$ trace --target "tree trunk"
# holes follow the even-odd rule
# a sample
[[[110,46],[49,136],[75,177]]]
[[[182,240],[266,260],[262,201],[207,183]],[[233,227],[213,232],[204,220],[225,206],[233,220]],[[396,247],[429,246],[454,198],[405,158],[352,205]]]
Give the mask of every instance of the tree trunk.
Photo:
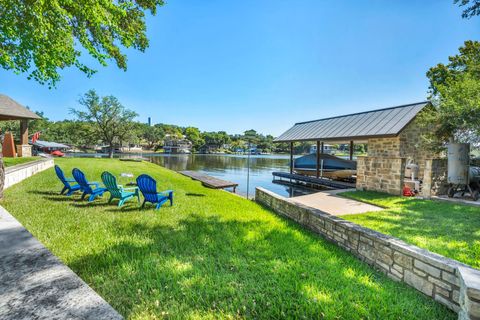
[[[4,198],[3,197],[3,192],[5,181],[5,169],[4,165],[3,158],[4,157],[0,156],[0,199]]]
[[[114,149],[113,144],[110,144],[109,151],[109,158],[113,158]]]

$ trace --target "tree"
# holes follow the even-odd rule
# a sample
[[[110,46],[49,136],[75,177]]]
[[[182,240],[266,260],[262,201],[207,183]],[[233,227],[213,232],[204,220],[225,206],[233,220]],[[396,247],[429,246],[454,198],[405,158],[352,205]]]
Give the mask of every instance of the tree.
[[[88,110],[84,111],[72,109],[72,113],[76,115],[79,120],[93,123],[95,126],[96,132],[109,147],[109,157],[113,158],[114,142],[117,141],[122,141],[133,125],[132,121],[138,115],[134,112],[127,109],[120,103],[116,97],[112,96],[99,97],[94,90],[89,90],[79,101],[80,104]]]
[[[121,1],[103,0],[89,0],[63,1],[59,0],[41,1],[8,0],[0,2],[0,66],[17,74],[28,73],[28,78],[53,87],[60,78],[59,70],[73,66],[90,76],[96,71],[81,61],[82,53],[86,52],[103,66],[107,65],[107,60],[114,60],[120,69],[127,70],[127,56],[121,52],[120,46],[137,49],[143,52],[149,44],[146,34],[145,11],[149,11],[152,15],[156,15],[157,7],[163,5],[163,0],[129,0]]]
[[[184,133],[186,137],[192,144],[193,150],[197,151],[205,142],[206,141],[202,138],[201,133],[199,129],[194,127],[189,127],[185,128]]]
[[[463,47],[459,48],[459,54],[449,57],[449,63],[445,65],[440,63],[426,72],[430,82],[430,100],[436,110],[423,112],[419,118],[421,124],[426,128],[424,137],[428,145],[436,147],[446,142],[457,142],[478,143],[480,134],[480,42],[474,41],[466,41]]]
[[[480,0],[454,0],[454,3],[459,5],[461,7],[466,7],[462,13],[462,17],[465,18],[470,18],[474,16],[480,15]]]

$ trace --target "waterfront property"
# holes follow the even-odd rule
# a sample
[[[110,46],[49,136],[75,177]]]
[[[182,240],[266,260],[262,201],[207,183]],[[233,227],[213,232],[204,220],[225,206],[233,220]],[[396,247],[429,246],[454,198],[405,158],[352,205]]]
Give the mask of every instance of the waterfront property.
[[[444,192],[443,188],[446,177],[446,162],[437,155],[420,146],[421,128],[416,120],[417,116],[429,108],[429,102],[417,103],[329,118],[298,123],[277,138],[274,142],[288,142],[291,146],[291,162],[290,173],[294,173],[293,160],[293,143],[300,141],[315,141],[317,145],[316,152],[316,178],[320,178],[322,146],[324,142],[333,143],[350,143],[350,161],[353,157],[354,143],[366,143],[368,151],[366,156],[358,156],[355,176],[357,189],[377,191],[400,195],[405,183],[410,183],[424,196],[429,196]],[[409,160],[418,166],[418,175],[413,179],[405,174],[405,169]]]
[[[137,176],[145,172],[157,179],[160,189],[175,189],[176,203],[156,211],[152,209],[140,209],[135,201],[128,202],[121,208],[107,203],[108,196],[90,203],[80,200],[78,195],[68,197],[58,194],[61,185],[52,169],[40,173],[6,190],[2,205],[44,244],[121,314],[130,319],[163,317],[184,318],[324,318],[441,319],[453,319],[457,316],[446,308],[404,284],[395,282],[363,263],[347,252],[289,221],[276,216],[273,212],[255,203],[229,193],[203,187],[200,183],[150,163],[123,162],[113,159],[88,159],[88,166],[85,159],[56,159],[57,163],[68,173],[75,167],[83,168],[88,177],[99,177],[106,167],[125,185],[132,179],[120,176],[123,171]]]

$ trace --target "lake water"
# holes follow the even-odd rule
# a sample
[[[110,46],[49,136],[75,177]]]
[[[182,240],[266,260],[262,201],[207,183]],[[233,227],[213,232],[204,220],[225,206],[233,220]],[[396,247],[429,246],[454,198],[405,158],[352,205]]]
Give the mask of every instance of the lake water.
[[[143,153],[135,155],[130,154],[114,155],[117,157],[136,157],[141,156],[148,159],[152,162],[175,171],[191,170],[201,172],[217,178],[234,182],[240,184],[237,188],[237,193],[246,196],[247,190],[248,155],[242,155],[195,154],[180,154],[176,155],[154,154]],[[259,186],[272,191],[283,196],[291,197],[315,192],[311,189],[275,183],[273,183],[272,171],[283,171],[288,172],[289,168],[289,155],[252,155],[250,158],[250,181],[248,190],[249,198],[254,198],[255,188]],[[75,156],[107,156],[96,154],[75,154]]]

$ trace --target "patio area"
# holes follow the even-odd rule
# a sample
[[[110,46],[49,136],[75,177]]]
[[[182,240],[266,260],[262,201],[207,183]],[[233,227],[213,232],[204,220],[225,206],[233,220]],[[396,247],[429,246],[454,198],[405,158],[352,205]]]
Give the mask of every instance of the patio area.
[[[352,190],[332,190],[324,191],[292,198],[296,202],[322,211],[331,215],[340,216],[350,214],[360,214],[368,212],[382,211],[384,208],[356,200],[345,198],[337,194],[349,191],[354,191],[355,189]]]

